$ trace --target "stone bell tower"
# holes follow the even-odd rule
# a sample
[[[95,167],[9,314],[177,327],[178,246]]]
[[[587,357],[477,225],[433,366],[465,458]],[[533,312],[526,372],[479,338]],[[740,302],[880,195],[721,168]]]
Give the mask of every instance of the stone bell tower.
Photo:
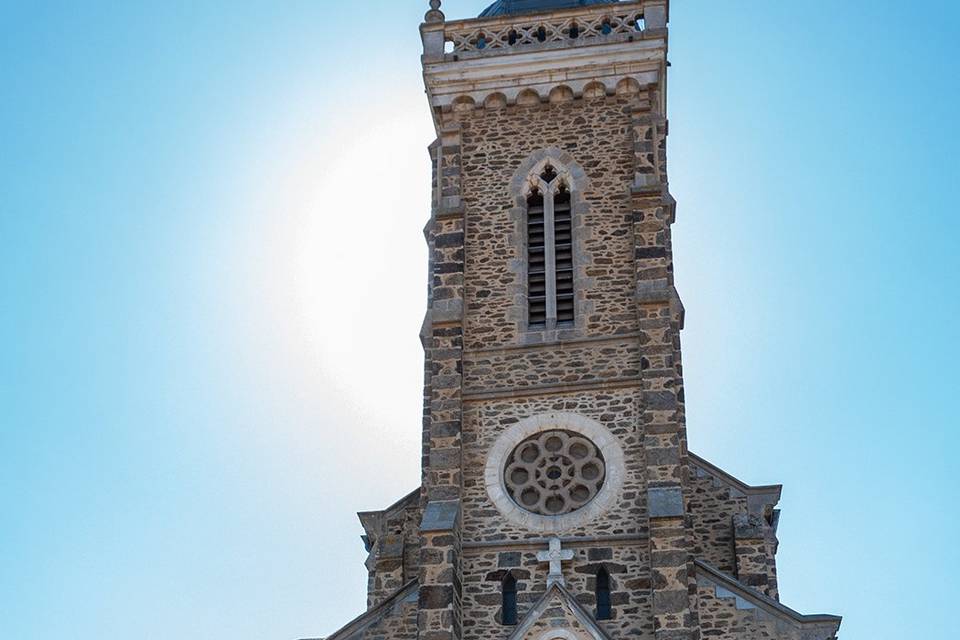
[[[780,485],[749,486],[687,450],[680,341],[684,310],[675,287],[671,236],[676,204],[668,189],[666,94],[669,0],[497,0],[477,18],[448,21],[434,0],[421,26],[424,80],[438,138],[429,148],[433,172],[432,210],[424,231],[429,248],[429,305],[422,329],[425,369],[421,486],[384,510],[361,512],[369,575],[367,611],[330,638],[388,638],[429,640],[571,640],[739,638],[835,639],[839,617],[801,615],[779,603],[775,563]]]

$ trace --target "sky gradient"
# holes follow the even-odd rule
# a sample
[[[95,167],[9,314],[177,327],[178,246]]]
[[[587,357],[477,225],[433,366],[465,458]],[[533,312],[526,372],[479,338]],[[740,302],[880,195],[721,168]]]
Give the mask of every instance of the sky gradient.
[[[103,638],[281,640],[326,635],[363,610],[366,578],[356,510],[383,508],[417,485],[422,354],[417,336],[425,304],[426,251],[420,231],[429,214],[429,145],[433,134],[419,70],[419,24],[427,2],[174,2],[0,4],[0,573],[0,637],[11,640]],[[677,285],[688,313],[683,344],[690,449],[749,483],[784,483],[778,563],[782,601],[801,612],[843,614],[842,640],[947,637],[959,596],[957,418],[960,296],[958,118],[958,4],[855,0],[807,10],[795,3],[675,1],[670,11],[669,152],[671,191],[679,203],[674,235]],[[477,15],[485,2],[447,0],[449,17]]]

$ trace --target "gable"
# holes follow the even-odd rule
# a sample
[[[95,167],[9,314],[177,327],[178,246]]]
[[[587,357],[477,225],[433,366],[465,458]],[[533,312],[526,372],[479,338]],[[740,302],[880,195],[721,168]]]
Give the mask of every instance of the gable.
[[[609,636],[599,625],[593,617],[565,588],[558,584],[553,584],[534,605],[507,640],[610,640]]]

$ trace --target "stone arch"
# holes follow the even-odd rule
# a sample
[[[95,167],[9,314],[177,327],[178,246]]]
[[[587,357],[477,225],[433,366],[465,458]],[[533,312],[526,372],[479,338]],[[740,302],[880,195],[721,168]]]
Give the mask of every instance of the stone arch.
[[[539,93],[533,89],[528,88],[522,91],[517,95],[516,104],[522,106],[531,106],[541,104],[542,99]]]
[[[509,184],[509,190],[514,205],[510,210],[510,217],[514,227],[510,240],[515,250],[515,257],[509,267],[516,277],[511,291],[514,302],[509,315],[516,323],[520,343],[541,343],[582,336],[586,318],[593,309],[591,304],[583,293],[593,285],[593,279],[587,275],[587,269],[592,262],[592,254],[587,250],[589,206],[586,196],[592,186],[585,171],[570,153],[556,147],[548,147],[530,154],[516,169]],[[527,269],[528,261],[526,237],[526,198],[537,184],[532,178],[539,175],[548,163],[554,167],[570,192],[571,200],[574,271],[574,326],[547,330],[530,329],[527,314],[528,279]]]
[[[583,98],[592,99],[601,98],[606,96],[606,88],[602,82],[594,81],[584,86],[583,93]]]
[[[474,110],[476,107],[476,103],[472,96],[466,95],[460,95],[452,102],[452,108],[454,112],[466,112]]]
[[[549,103],[560,103],[572,101],[574,98],[574,93],[572,89],[566,85],[561,84],[551,89],[549,93]]]
[[[617,84],[615,89],[616,95],[634,95],[640,92],[640,84],[636,79],[628,77],[620,80]]]
[[[502,92],[495,92],[487,96],[484,100],[483,104],[486,109],[495,110],[504,108],[507,104],[507,98]]]

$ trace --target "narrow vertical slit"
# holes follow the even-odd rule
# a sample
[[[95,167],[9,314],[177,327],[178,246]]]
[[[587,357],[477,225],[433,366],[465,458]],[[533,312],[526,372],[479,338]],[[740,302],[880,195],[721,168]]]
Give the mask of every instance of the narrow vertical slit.
[[[528,324],[532,327],[543,327],[546,323],[546,280],[545,213],[543,195],[538,191],[533,191],[527,199],[528,298]]]
[[[597,620],[607,620],[611,618],[610,581],[608,572],[604,567],[600,567],[596,576],[596,616]]]
[[[502,582],[502,594],[501,623],[504,625],[517,625],[517,610],[516,606],[517,592],[517,587],[516,580],[511,573],[507,573]]]
[[[570,192],[562,185],[554,195],[554,270],[556,281],[556,293],[557,323],[573,323],[575,319],[574,314],[574,273],[573,256],[572,213]]]

